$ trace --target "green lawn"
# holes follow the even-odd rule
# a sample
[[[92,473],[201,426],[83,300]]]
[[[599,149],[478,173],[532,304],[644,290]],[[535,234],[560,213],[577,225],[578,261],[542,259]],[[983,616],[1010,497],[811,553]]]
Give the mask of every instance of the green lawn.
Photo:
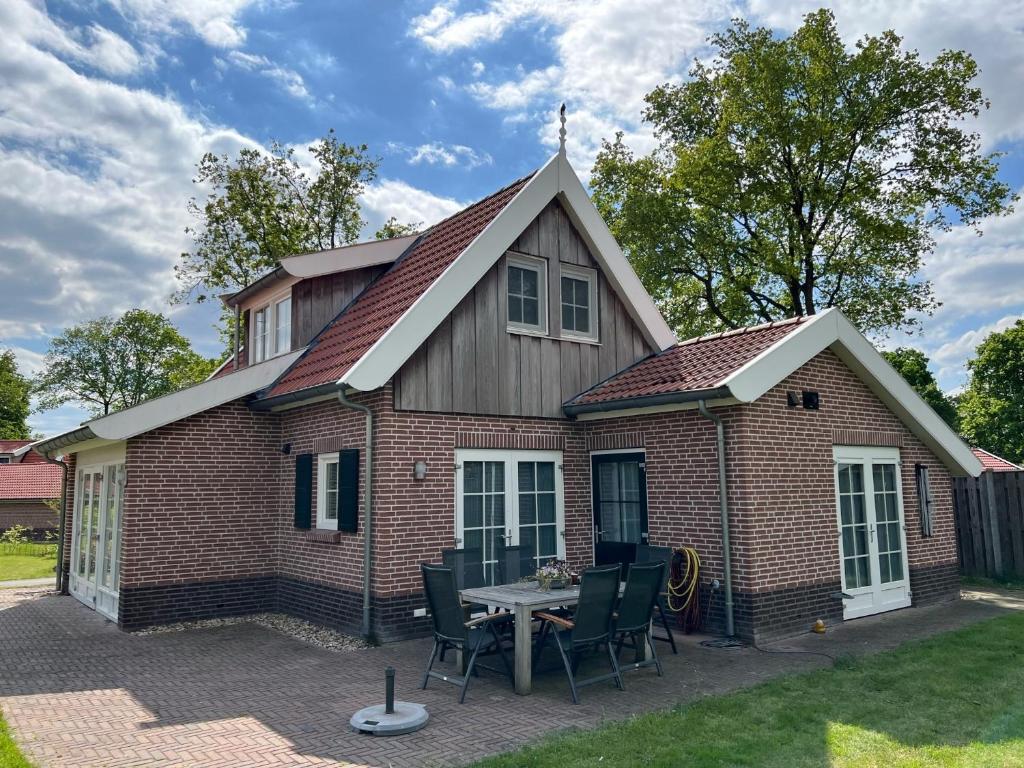
[[[0,581],[11,580],[43,578],[55,575],[56,556],[54,544],[19,544],[17,545],[0,545]]]
[[[589,731],[576,731],[553,736],[535,746],[476,764],[482,768],[602,766],[761,766],[780,768],[807,766],[853,767],[1024,766],[1024,614],[1013,614],[874,656],[839,662],[835,668],[783,678],[750,689]],[[627,685],[643,685],[638,676],[626,677]]]
[[[33,768],[33,764],[26,759],[16,745],[10,735],[6,723],[0,715],[0,767],[5,768]]]

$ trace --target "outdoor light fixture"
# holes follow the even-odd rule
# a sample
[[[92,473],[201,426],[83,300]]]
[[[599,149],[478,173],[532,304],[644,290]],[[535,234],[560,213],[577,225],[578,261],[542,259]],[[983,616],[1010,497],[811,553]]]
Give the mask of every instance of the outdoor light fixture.
[[[427,464],[423,461],[416,461],[414,465],[414,479],[419,480],[424,480],[427,474]]]

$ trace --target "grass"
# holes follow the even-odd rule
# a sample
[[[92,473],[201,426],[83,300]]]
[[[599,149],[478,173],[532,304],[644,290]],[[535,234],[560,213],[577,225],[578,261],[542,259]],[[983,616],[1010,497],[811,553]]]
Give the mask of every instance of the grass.
[[[783,678],[725,696],[711,697],[672,710],[641,716],[592,731],[574,731],[552,736],[529,748],[478,763],[479,768],[571,768],[575,766],[765,766],[769,768],[893,766],[921,768],[964,766],[1024,766],[1024,614],[1012,614],[876,655],[838,662],[834,668]],[[636,676],[626,684],[643,685]]]
[[[28,761],[21,752],[11,737],[7,726],[1,715],[0,717],[0,767],[5,768],[33,768],[33,764]]]
[[[56,549],[54,544],[43,544],[25,543],[14,545],[0,545],[0,581],[41,578],[54,576],[56,563]]]
[[[961,579],[962,586],[986,589],[994,588],[1001,589],[1024,590],[1024,580],[1018,579],[996,579],[984,577],[964,576]]]

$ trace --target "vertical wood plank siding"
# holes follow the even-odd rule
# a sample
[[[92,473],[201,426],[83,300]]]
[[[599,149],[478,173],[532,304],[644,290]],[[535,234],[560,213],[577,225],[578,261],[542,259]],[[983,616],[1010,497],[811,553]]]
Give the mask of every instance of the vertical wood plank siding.
[[[652,352],[649,347],[561,207],[553,202],[526,228],[509,250],[548,260],[548,337],[507,333],[506,258],[501,258],[394,377],[395,406],[401,410],[561,418],[561,403]],[[598,304],[594,321],[599,324],[600,344],[593,344],[561,339],[560,280],[559,262],[595,269],[598,273]]]
[[[388,265],[380,265],[302,280],[292,288],[292,349],[303,347],[372,281],[386,270]]]
[[[954,501],[960,568],[965,575],[999,578],[1024,579],[1024,472],[994,472],[990,470],[977,477],[954,477]]]

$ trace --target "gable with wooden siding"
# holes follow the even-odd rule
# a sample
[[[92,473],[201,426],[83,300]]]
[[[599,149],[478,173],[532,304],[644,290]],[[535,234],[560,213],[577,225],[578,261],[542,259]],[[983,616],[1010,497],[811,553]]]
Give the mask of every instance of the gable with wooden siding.
[[[394,376],[395,407],[404,410],[561,418],[563,402],[651,353],[650,348],[557,200],[550,203]],[[510,331],[507,326],[507,259],[509,252],[546,259],[548,333],[544,336]],[[597,318],[599,331],[597,343],[562,337],[559,263],[588,268],[597,274]]]
[[[385,264],[339,272],[301,280],[292,287],[291,349],[298,349],[305,346],[355,298],[375,279],[385,272],[390,265]]]

